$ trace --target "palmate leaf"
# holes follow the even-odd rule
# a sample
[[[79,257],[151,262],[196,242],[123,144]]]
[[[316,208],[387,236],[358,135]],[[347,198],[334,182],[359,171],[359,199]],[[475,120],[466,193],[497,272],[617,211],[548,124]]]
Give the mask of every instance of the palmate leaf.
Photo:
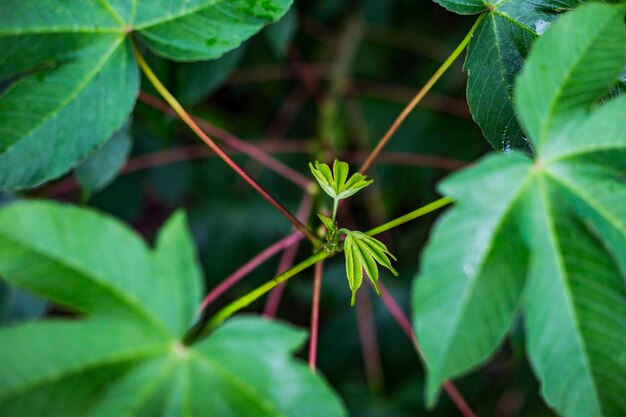
[[[528,151],[532,145],[528,142],[527,134],[521,129],[514,107],[514,82],[535,39],[544,32],[558,16],[587,0],[433,0],[450,10],[460,14],[486,14],[478,26],[469,45],[465,66],[468,73],[467,100],[474,119],[480,126],[485,137],[495,149],[505,151],[516,149]]]
[[[446,180],[440,189],[458,203],[437,225],[423,258],[423,265],[416,279],[413,298],[415,328],[429,366],[427,396],[432,404],[443,380],[466,373],[488,358],[497,349],[519,312],[523,313],[530,361],[541,382],[544,398],[561,414],[574,417],[626,415],[626,363],[623,359],[626,334],[626,131],[622,120],[626,112],[626,97],[618,97],[598,105],[599,99],[610,89],[621,73],[626,55],[625,6],[590,4],[563,16],[537,41],[518,80],[515,91],[516,109],[537,153],[534,159],[518,153],[489,156],[475,166]]]
[[[374,180],[367,180],[366,176],[357,171],[348,178],[349,166],[346,162],[335,160],[333,164],[332,170],[327,164],[316,161],[315,164],[309,163],[310,170],[316,179],[321,188],[330,196],[336,200],[345,199],[353,195],[362,189],[370,185]]]
[[[63,174],[83,160],[123,126],[134,106],[139,86],[139,74],[130,43],[133,35],[156,54],[176,60],[191,61],[214,59],[235,48],[266,25],[279,19],[289,8],[291,0],[248,1],[244,0],[167,0],[121,0],[95,1],[69,0],[3,0],[0,6],[0,82],[13,82],[0,96],[0,189],[21,189],[35,186]]]
[[[53,203],[33,201],[13,203],[0,209],[0,275],[11,284],[85,315],[71,320],[48,320],[0,328],[0,417],[38,415],[71,417],[169,415],[213,416],[217,414],[235,416],[345,416],[343,407],[322,379],[290,356],[305,340],[305,334],[286,325],[251,317],[230,320],[207,338],[187,347],[181,342],[192,321],[202,293],[201,274],[182,212],[174,214],[159,233],[155,249],[151,251],[142,240],[115,220],[91,211]]]

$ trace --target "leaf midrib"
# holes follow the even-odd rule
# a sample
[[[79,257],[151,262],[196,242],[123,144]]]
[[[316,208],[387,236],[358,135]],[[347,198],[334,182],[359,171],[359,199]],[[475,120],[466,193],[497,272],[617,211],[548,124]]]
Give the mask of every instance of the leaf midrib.
[[[601,411],[602,407],[594,374],[588,356],[588,350],[584,338],[580,329],[580,324],[572,296],[572,292],[567,277],[569,276],[565,267],[557,232],[556,233],[554,219],[552,215],[553,211],[551,201],[548,195],[545,182],[540,179],[538,182],[538,186],[540,197],[545,203],[545,210],[544,214],[548,223],[548,238],[552,244],[555,259],[559,272],[558,276],[561,282],[563,290],[565,291],[565,297],[567,301],[567,305],[578,342],[583,358],[583,364],[589,378],[593,389],[593,395],[595,399],[597,408]]]
[[[288,417],[275,407],[274,404],[264,398],[256,389],[230,370],[224,367],[220,364],[214,361],[205,354],[192,350],[190,350],[195,358],[197,358],[199,363],[202,364],[209,369],[217,372],[234,385],[240,387],[242,392],[244,392],[253,400],[258,403],[259,407],[267,411],[271,415],[278,417]]]
[[[510,202],[500,219],[495,226],[488,247],[485,248],[484,254],[481,258],[480,262],[475,271],[474,278],[480,275],[485,265],[486,260],[495,248],[494,246],[495,236],[497,236],[509,215],[519,199],[524,193],[533,176],[527,173],[527,176],[520,185],[518,191],[511,197]],[[473,292],[478,280],[476,279],[471,280],[471,281],[459,302],[459,311],[464,312],[468,303],[468,299]],[[451,336],[448,340],[452,340],[456,339],[460,327],[458,325],[459,321],[462,320],[463,314],[455,314],[454,326],[452,328],[454,329]],[[453,343],[446,343],[446,344],[442,357],[446,358]]]
[[[597,40],[608,27],[606,23],[611,20],[612,15],[604,21],[597,32],[593,36],[586,39],[587,43],[582,49],[582,51],[570,66],[563,77],[561,77],[561,83],[557,87],[552,97],[552,99],[548,104],[544,118],[543,123],[541,124],[537,140],[539,149],[544,141],[549,131],[550,126],[553,122],[554,115],[554,111],[564,91],[565,87],[570,81],[573,74],[579,66],[580,62],[586,57],[588,52],[597,42]]]
[[[553,172],[549,169],[544,170],[545,174],[553,180],[572,192],[583,203],[598,213],[606,220],[622,233],[622,235],[626,236],[626,223],[621,221],[610,213],[606,211],[602,205],[590,195],[579,188],[576,184],[561,177],[556,173]]]

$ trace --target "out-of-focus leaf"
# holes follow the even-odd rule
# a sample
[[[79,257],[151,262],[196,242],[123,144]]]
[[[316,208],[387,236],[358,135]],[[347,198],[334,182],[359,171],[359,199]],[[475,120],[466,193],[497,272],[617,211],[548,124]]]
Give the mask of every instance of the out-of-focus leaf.
[[[112,182],[124,165],[131,150],[132,144],[132,140],[130,134],[130,125],[128,122],[122,129],[114,134],[108,142],[107,142],[76,169],[76,176],[81,186],[89,193],[97,192]]]
[[[626,111],[626,96],[613,99],[599,106],[597,102],[614,84],[621,73],[626,55],[626,34],[624,26],[624,6],[588,4],[558,20],[536,43],[515,87],[516,109],[537,153],[534,160],[522,154],[492,156],[444,183],[442,189],[459,203],[437,226],[424,256],[424,266],[417,278],[413,299],[416,330],[429,365],[428,400],[433,402],[442,380],[463,374],[485,360],[497,347],[512,324],[518,305],[524,310],[529,360],[542,384],[542,395],[560,414],[570,417],[623,415],[626,411],[626,387],[622,382],[626,369],[623,354],[626,343],[626,212],[625,208],[626,136],[622,118]]]
[[[507,152],[513,149],[531,150],[526,134],[521,128],[514,107],[514,81],[520,70],[535,39],[542,34],[559,15],[586,1],[580,0],[541,0],[537,1],[529,0],[503,1],[489,0],[434,0],[454,13],[471,14],[485,13],[484,17],[476,29],[468,48],[465,66],[468,73],[467,98],[473,117],[481,128],[485,137],[495,149]]]
[[[271,47],[275,55],[279,58],[285,57],[286,53],[286,49],[295,35],[297,23],[297,13],[295,7],[292,7],[277,23],[270,25],[263,31],[263,35]]]
[[[10,282],[82,312],[87,312],[87,317],[70,320],[54,320],[16,325],[0,329],[0,416],[26,416],[51,408],[57,416],[57,404],[74,399],[63,415],[70,417],[137,416],[191,413],[197,416],[212,416],[216,413],[232,416],[342,417],[346,415],[343,406],[321,378],[291,356],[307,337],[303,332],[280,323],[257,318],[241,318],[230,320],[204,340],[189,345],[183,344],[183,336],[199,300],[201,287],[200,274],[182,213],[175,214],[159,234],[156,250],[152,253],[139,238],[114,220],[90,211],[56,204],[30,201],[12,204],[0,209],[0,273]]]
[[[132,50],[129,32],[139,37],[154,53],[176,60],[191,61],[214,59],[235,48],[266,25],[279,19],[290,8],[291,0],[237,1],[218,1],[208,0],[83,2],[78,0],[7,0],[0,3],[0,84],[10,84],[0,94],[0,189],[20,189],[33,187],[63,174],[77,165],[107,141],[124,123],[133,109],[139,86],[139,73]]]

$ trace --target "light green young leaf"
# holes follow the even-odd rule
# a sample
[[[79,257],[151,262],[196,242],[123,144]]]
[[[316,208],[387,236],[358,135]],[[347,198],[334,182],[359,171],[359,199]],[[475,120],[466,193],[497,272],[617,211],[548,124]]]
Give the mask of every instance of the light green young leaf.
[[[318,214],[319,219],[320,219],[328,231],[331,231],[336,230],[337,227],[334,221],[330,218],[322,214]]]
[[[395,257],[391,254],[383,243],[361,232],[355,231],[347,231],[344,243],[344,249],[346,260],[346,272],[352,293],[351,305],[354,305],[356,291],[361,287],[364,269],[379,295],[381,294],[378,285],[379,272],[377,263],[390,270],[396,277],[398,274],[392,266],[388,256],[395,260]]]
[[[363,274],[363,266],[353,237],[349,233],[344,240],[344,251],[346,267],[346,273],[350,289],[352,293],[351,298],[351,306],[355,306],[355,301],[356,293],[362,284]]]
[[[206,338],[191,346],[183,345],[184,330],[198,304],[201,290],[200,274],[182,213],[174,214],[159,234],[156,251],[151,252],[139,238],[116,221],[91,211],[56,204],[30,201],[11,204],[0,209],[0,274],[13,284],[87,315],[69,320],[49,320],[0,328],[0,417],[43,415],[55,417],[177,415],[190,412],[199,417],[212,417],[216,410],[228,416],[345,417],[344,408],[325,382],[292,356],[305,339],[305,334],[286,325],[256,318],[232,319]]]
[[[330,168],[327,164],[316,161],[315,164],[309,163],[310,170],[323,190],[334,199],[338,200],[347,198],[353,195],[357,192],[371,184],[374,180],[367,180],[365,175],[355,172],[348,180],[349,167],[347,163],[338,160],[334,160],[332,173]]]
[[[423,267],[417,278],[413,298],[415,328],[429,366],[427,394],[431,405],[443,380],[464,374],[494,353],[520,308],[525,317],[529,359],[541,382],[544,397],[560,414],[571,417],[626,415],[626,386],[622,383],[626,370],[623,354],[626,343],[626,215],[626,184],[623,180],[626,169],[626,130],[623,125],[626,103],[624,96],[599,105],[596,100],[616,82],[626,56],[625,7],[593,3],[568,13],[550,27],[531,52],[516,89],[516,106],[538,155],[533,159],[520,154],[490,157],[443,183],[442,190],[458,203],[438,224],[423,257]]]
[[[279,19],[289,8],[291,0],[244,1],[184,0],[99,1],[63,0],[3,0],[0,5],[0,82],[10,84],[0,95],[0,189],[20,189],[33,187],[60,176],[77,165],[102,145],[123,126],[134,106],[139,87],[139,73],[131,47],[130,33],[140,38],[154,53],[178,60],[199,60],[214,59],[235,48],[266,25]]]

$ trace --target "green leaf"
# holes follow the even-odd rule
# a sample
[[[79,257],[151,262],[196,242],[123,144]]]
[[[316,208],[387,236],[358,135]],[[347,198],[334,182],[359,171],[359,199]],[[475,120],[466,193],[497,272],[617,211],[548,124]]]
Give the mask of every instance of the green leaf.
[[[507,156],[491,156],[444,182],[441,190],[458,204],[438,222],[423,257],[423,265],[416,281],[413,298],[415,328],[429,366],[427,394],[432,404],[443,380],[467,373],[487,359],[496,350],[519,312],[524,315],[529,359],[542,384],[543,397],[561,414],[574,417],[623,415],[626,411],[626,386],[621,382],[626,371],[622,348],[626,345],[626,210],[622,201],[626,200],[626,132],[622,120],[626,110],[626,97],[616,98],[598,106],[597,101],[615,84],[626,57],[626,34],[624,28],[624,7],[590,3],[562,17],[536,42],[516,89],[516,107],[536,151],[535,159],[514,152]]]
[[[289,8],[291,0],[271,0],[255,2],[214,0],[172,1],[103,1],[86,3],[78,0],[4,0],[0,6],[0,83],[10,84],[0,95],[0,189],[20,189],[34,187],[59,176],[76,166],[99,148],[121,128],[133,109],[139,88],[139,74],[128,35],[133,33],[144,41],[153,52],[176,60],[199,60],[214,59],[235,48],[267,24],[279,19]]]
[[[334,199],[338,200],[347,198],[353,195],[357,192],[371,184],[374,180],[366,180],[366,176],[360,173],[356,172],[348,179],[349,167],[347,163],[338,160],[334,160],[332,173],[327,164],[316,161],[315,164],[309,163],[310,170],[323,190]]]
[[[193,61],[214,59],[237,47],[244,41],[255,34],[267,24],[275,22],[286,13],[291,5],[291,0],[250,1],[246,0],[201,0],[172,2],[168,0],[140,0],[134,27],[151,49],[158,55],[172,59],[184,61]]]
[[[90,194],[98,191],[104,188],[113,181],[124,165],[132,147],[132,140],[130,134],[130,125],[127,123],[122,129],[114,134],[111,139],[107,142],[90,157],[76,168],[76,176],[83,189]]]
[[[624,29],[617,22],[623,22],[623,8],[601,8],[594,4],[588,7],[594,12],[575,14],[564,17],[560,22],[561,31],[566,31],[573,36],[565,46],[556,50],[552,47],[558,42],[559,31],[548,31],[545,35],[546,40],[538,44],[532,51],[531,58],[543,65],[527,65],[518,78],[517,110],[526,130],[535,140],[535,147],[541,147],[552,126],[560,124],[560,119],[570,118],[573,112],[588,108],[588,104],[602,97],[614,84],[624,67]],[[559,64],[547,65],[550,60]],[[595,47],[600,43],[602,47]]]
[[[329,232],[334,231],[337,229],[335,222],[330,218],[321,214],[318,214],[319,219],[320,219],[326,228]]]
[[[153,267],[148,249],[143,241],[116,220],[98,213],[56,203],[40,201],[24,201],[7,205],[0,209],[0,274],[7,282],[75,310],[99,316],[122,315],[131,315],[161,327],[158,317],[167,318],[162,309],[161,303],[166,303],[169,296],[153,275]]]
[[[183,344],[184,332],[200,300],[200,273],[182,212],[173,215],[159,234],[155,251],[151,252],[140,239],[116,221],[87,210],[40,202],[20,202],[0,208],[0,273],[10,282],[22,288],[37,292],[53,302],[61,300],[70,309],[88,314],[68,320],[49,320],[0,328],[0,416],[50,415],[54,417],[176,415],[188,413],[198,416],[226,415],[233,416],[317,416],[342,417],[346,415],[344,408],[325,382],[292,356],[306,338],[303,332],[280,323],[252,317],[233,319],[202,340],[190,346]]]
[[[475,14],[487,10],[487,3],[482,0],[433,0],[437,3],[449,10],[456,13],[465,15],[470,14]]]
[[[285,57],[286,55],[288,45],[295,35],[297,27],[297,15],[295,7],[292,7],[289,12],[286,13],[281,20],[276,23],[271,25],[264,29],[262,34],[270,45],[275,56],[279,58]]]
[[[167,318],[171,323],[170,327],[182,336],[191,325],[192,320],[200,304],[203,292],[203,276],[192,238],[187,227],[187,221],[184,212],[180,211],[170,217],[159,233],[154,253],[157,274],[162,277],[162,281],[169,286],[163,291],[169,296],[163,306],[169,310]]]
[[[531,150],[528,138],[520,126],[514,107],[514,84],[515,78],[521,69],[529,51],[536,38],[542,34],[559,15],[586,0],[563,1],[559,0],[518,0],[514,1],[480,0],[434,0],[454,13],[465,14],[485,13],[484,17],[476,29],[469,45],[465,66],[468,73],[467,100],[474,119],[480,126],[485,137],[495,149],[508,152],[513,149]],[[578,36],[589,35],[581,31]]]
[[[377,263],[390,270],[396,277],[398,274],[392,266],[388,256],[391,256],[395,261],[395,257],[391,254],[383,243],[370,236],[358,231],[346,231],[344,245],[344,249],[346,261],[346,273],[352,294],[351,305],[354,305],[356,292],[362,284],[363,270],[365,270],[377,293],[381,295],[378,284],[379,273]]]

